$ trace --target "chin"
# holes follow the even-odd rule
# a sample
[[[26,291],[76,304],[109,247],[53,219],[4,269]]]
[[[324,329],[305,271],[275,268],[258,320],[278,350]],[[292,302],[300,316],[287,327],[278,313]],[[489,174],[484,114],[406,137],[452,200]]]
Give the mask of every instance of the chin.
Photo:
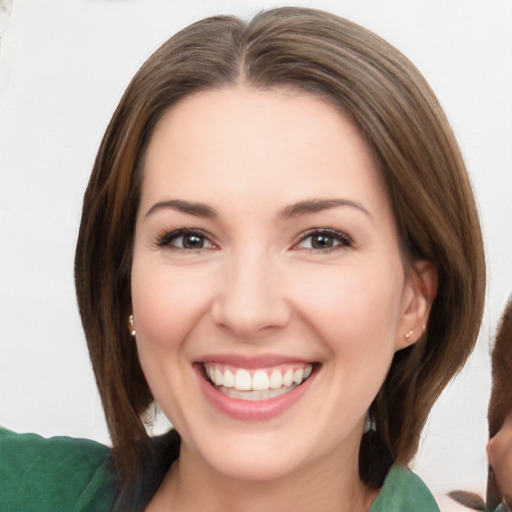
[[[248,453],[226,454],[222,461],[217,459],[210,464],[214,471],[232,480],[240,480],[248,482],[261,482],[276,481],[286,477],[298,470],[300,466],[297,462],[292,461],[279,451],[275,451],[269,458],[257,450],[252,450]]]

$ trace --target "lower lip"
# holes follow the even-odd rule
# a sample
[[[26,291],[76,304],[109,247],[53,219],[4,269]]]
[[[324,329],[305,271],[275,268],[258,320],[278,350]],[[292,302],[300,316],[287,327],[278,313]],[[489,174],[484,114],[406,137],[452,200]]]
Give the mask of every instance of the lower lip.
[[[233,398],[224,394],[219,391],[205,379],[202,368],[197,367],[201,389],[206,397],[213,406],[222,413],[234,419],[244,421],[264,421],[278,416],[298,402],[308,390],[316,375],[314,371],[303,383],[292,390],[279,396],[267,400],[255,401],[249,401]]]

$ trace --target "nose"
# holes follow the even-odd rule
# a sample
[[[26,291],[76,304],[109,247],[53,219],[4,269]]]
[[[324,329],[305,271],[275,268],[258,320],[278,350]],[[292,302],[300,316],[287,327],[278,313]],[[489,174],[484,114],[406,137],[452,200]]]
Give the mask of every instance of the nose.
[[[248,340],[257,338],[271,331],[286,326],[291,318],[291,306],[285,295],[283,278],[279,263],[259,250],[247,250],[242,253],[229,259],[226,263],[223,274],[219,279],[220,285],[215,295],[215,299],[212,306],[212,318],[216,324],[232,332],[238,338]]]

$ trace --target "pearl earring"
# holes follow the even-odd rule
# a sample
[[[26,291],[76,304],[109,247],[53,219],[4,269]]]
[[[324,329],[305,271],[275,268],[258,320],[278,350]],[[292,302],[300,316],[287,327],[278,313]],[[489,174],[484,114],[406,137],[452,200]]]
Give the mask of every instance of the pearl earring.
[[[413,330],[412,330],[408,331],[408,332],[404,334],[404,338],[407,340],[410,340],[413,334]]]
[[[134,315],[132,314],[130,315],[129,316],[129,322],[130,326],[134,326]],[[135,336],[136,334],[136,330],[134,329],[133,328],[130,332],[131,336]]]

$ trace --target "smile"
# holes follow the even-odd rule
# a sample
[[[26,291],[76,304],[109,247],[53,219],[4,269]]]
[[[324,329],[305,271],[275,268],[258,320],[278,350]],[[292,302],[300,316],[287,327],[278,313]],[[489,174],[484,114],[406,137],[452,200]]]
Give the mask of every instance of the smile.
[[[208,354],[201,360],[195,362],[193,366],[198,379],[198,383],[203,395],[215,411],[238,421],[266,421],[280,416],[303,400],[321,373],[322,363],[272,354],[249,357],[232,354]]]
[[[286,364],[266,369],[247,369],[216,363],[204,363],[204,367],[206,379],[222,394],[235,399],[249,401],[260,401],[269,400],[287,393],[293,390],[304,382],[311,375],[314,365],[303,363]]]

